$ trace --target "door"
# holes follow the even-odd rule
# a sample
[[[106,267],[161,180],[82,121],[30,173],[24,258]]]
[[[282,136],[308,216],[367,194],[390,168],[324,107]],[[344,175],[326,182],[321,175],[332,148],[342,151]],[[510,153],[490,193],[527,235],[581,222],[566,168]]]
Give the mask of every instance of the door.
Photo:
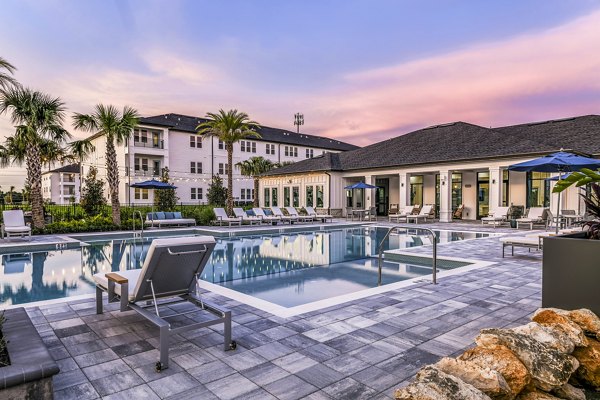
[[[377,214],[382,216],[387,215],[388,208],[389,194],[389,178],[382,178],[380,179],[376,179],[376,183],[377,189],[375,189],[376,193],[375,194],[375,205],[377,210]]]
[[[487,216],[489,213],[489,172],[481,172],[477,174],[477,219]]]

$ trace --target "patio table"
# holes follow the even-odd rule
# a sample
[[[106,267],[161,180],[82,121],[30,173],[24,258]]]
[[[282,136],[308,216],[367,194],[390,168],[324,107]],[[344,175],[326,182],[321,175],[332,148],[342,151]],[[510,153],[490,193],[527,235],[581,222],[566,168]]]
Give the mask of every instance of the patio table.
[[[561,216],[560,216],[565,222],[565,227],[569,227],[574,223],[584,218],[580,215],[574,215],[566,214],[568,215],[561,214]]]
[[[352,211],[354,216],[356,214],[360,221],[362,221],[363,220],[367,212],[369,212],[369,209],[355,209]]]

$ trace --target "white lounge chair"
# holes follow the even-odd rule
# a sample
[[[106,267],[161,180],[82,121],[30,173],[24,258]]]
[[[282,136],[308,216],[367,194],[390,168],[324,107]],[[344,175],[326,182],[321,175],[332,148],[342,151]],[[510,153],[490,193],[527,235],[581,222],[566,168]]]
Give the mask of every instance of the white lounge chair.
[[[261,219],[263,223],[270,223],[274,225],[281,221],[281,218],[277,216],[273,215],[266,215],[263,209],[261,208],[253,208],[253,210],[256,216],[257,216]]]
[[[508,214],[510,207],[498,207],[495,211],[486,217],[481,218],[482,225],[487,223],[488,224],[493,224],[494,228],[498,225],[500,225],[508,220]]]
[[[315,211],[313,207],[307,206],[305,209],[308,215],[313,217],[313,218],[318,220],[319,218],[324,224],[328,220],[332,221],[333,223],[333,216],[328,214],[319,214]]]
[[[528,236],[521,236],[503,237],[498,240],[502,243],[502,257],[505,257],[505,247],[511,247],[511,255],[515,256],[514,255],[514,247],[522,247],[530,249],[528,250],[534,249],[539,250],[542,248],[544,235],[535,234]]]
[[[519,224],[529,224],[530,231],[532,229],[534,224],[545,224],[545,220],[543,218],[545,207],[531,207],[528,211],[527,216],[522,218],[516,219],[517,229],[519,228]]]
[[[27,226],[24,220],[24,214],[22,210],[9,210],[7,211],[3,211],[3,222],[1,226],[2,238],[6,237],[7,239],[13,236],[19,236],[22,238],[26,236],[31,240],[31,228]]]
[[[236,343],[231,340],[231,311],[217,306],[199,297],[195,292],[198,278],[202,272],[215,246],[215,238],[208,236],[156,239],[152,242],[142,268],[109,273],[98,273],[93,276],[96,286],[96,314],[103,314],[103,292],[108,292],[108,302],[119,302],[121,312],[132,309],[160,328],[160,361],[156,363],[156,371],[168,368],[169,339],[171,335],[223,323],[224,325],[224,350],[235,349]],[[185,302],[190,303],[195,306],[192,311],[187,306],[184,311],[176,312],[172,305]],[[200,318],[199,314],[206,311],[216,317],[212,319]],[[184,315],[192,315],[196,316],[188,319]],[[189,322],[184,325],[182,321]]]
[[[283,214],[282,210],[278,207],[271,207],[271,209],[274,215],[278,217],[284,222],[286,221],[291,224],[292,224],[300,219],[299,218],[294,216],[288,215]]]
[[[290,216],[297,217],[299,221],[311,222],[315,221],[313,217],[309,215],[305,216],[299,214],[295,207],[287,206],[289,207],[285,207],[287,211]]]
[[[223,208],[214,208],[213,210],[215,214],[216,218],[216,220],[219,224],[221,227],[224,223],[228,223],[229,228],[233,225],[240,225],[241,227],[242,218],[240,217],[229,217],[226,212]]]
[[[249,222],[251,226],[255,223],[257,224],[261,224],[262,220],[260,217],[256,216],[250,216],[241,208],[233,208],[233,210],[235,217],[243,219],[242,220],[242,222]]]
[[[402,219],[406,221],[406,217],[413,214],[414,209],[414,205],[404,206],[403,210],[395,214],[392,214],[388,215],[389,222],[394,222],[394,220],[399,223],[401,219]]]
[[[407,221],[407,223],[409,223],[414,220],[415,224],[419,222],[420,219],[422,219],[426,222],[428,218],[429,218],[433,208],[434,207],[430,205],[426,205],[421,208],[421,209],[419,214],[411,215],[410,215],[406,217]]]

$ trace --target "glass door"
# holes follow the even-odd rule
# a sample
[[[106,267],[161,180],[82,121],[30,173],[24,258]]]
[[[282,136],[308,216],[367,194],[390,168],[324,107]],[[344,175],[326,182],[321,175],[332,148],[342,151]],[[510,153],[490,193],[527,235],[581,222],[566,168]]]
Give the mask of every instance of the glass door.
[[[477,212],[477,219],[487,216],[489,213],[489,172],[478,172],[477,175],[477,205],[478,203]]]
[[[389,178],[383,179],[376,179],[376,185],[377,187],[375,195],[375,204],[377,211],[377,215],[387,215],[389,195],[388,197],[389,182]]]

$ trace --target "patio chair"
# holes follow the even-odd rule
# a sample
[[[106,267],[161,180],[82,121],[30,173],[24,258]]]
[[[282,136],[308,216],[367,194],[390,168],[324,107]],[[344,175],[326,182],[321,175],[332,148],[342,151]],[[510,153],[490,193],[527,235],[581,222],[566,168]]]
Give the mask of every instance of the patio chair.
[[[499,225],[508,221],[508,214],[510,207],[498,207],[496,210],[486,217],[481,218],[482,225],[487,223],[488,224],[493,224],[494,228]]]
[[[282,210],[278,207],[271,207],[271,209],[274,215],[278,217],[284,222],[289,222],[287,223],[292,224],[295,222],[299,221],[299,218],[295,216],[287,215],[283,214]]]
[[[399,205],[394,203],[390,203],[388,209],[388,215],[398,214],[400,210],[399,209]]]
[[[354,208],[352,207],[346,207],[346,220],[350,219],[353,220],[354,220],[354,214],[353,212]]]
[[[389,222],[394,222],[394,220],[399,223],[402,219],[406,221],[406,217],[413,214],[414,208],[414,206],[410,205],[409,206],[405,206],[402,211],[395,214],[388,215]]]
[[[325,223],[329,220],[333,222],[333,216],[328,214],[319,214],[315,211],[313,207],[307,206],[305,209],[308,215],[313,217],[315,219],[321,219],[322,222]]]
[[[462,215],[464,210],[464,204],[460,204],[457,209],[454,211],[453,215],[453,219],[462,219]]]
[[[505,237],[498,239],[502,244],[502,257],[505,258],[505,251],[506,247],[511,247],[511,255],[515,256],[514,255],[514,248],[519,247],[528,248],[528,252],[532,249],[540,250],[543,245],[543,235],[536,234],[528,236],[519,236]]]
[[[31,240],[31,228],[26,225],[24,218],[24,214],[22,210],[10,210],[6,211],[3,211],[3,222],[1,226],[1,232],[0,238],[6,238],[8,239],[12,236],[19,236],[22,238],[26,236]]]
[[[252,226],[254,223],[261,224],[262,220],[260,217],[256,216],[250,216],[241,208],[233,208],[233,211],[236,218],[241,218],[243,223],[244,222],[248,222]]]
[[[374,220],[377,221],[378,219],[376,206],[373,206],[369,208],[369,209],[365,214],[365,220],[367,220],[368,219],[370,221]]]
[[[216,222],[218,222],[220,227],[224,224],[222,223],[228,223],[228,226],[231,227],[233,223],[233,225],[240,225],[241,227],[242,218],[240,217],[229,217],[224,209],[225,208],[214,208],[213,210],[215,214],[216,218]]]
[[[529,224],[530,230],[533,229],[534,224],[545,224],[544,216],[544,212],[545,208],[543,207],[532,207],[528,209],[526,217],[516,219],[517,229],[519,228],[519,224]]]
[[[269,215],[265,214],[265,211],[261,208],[253,208],[253,211],[256,216],[260,218],[263,223],[270,223],[274,225],[276,225],[282,219],[278,217],[273,215]]]
[[[289,215],[297,218],[299,221],[312,222],[314,221],[314,217],[313,217],[309,215],[306,216],[300,215],[295,207],[287,206],[289,207],[285,207],[286,210]]]
[[[152,242],[142,268],[109,273],[98,273],[93,276],[96,286],[96,314],[103,314],[103,291],[108,293],[108,302],[120,302],[119,312],[124,312],[130,309],[135,311],[159,328],[160,332],[159,345],[160,359],[156,364],[156,370],[160,371],[169,367],[169,342],[171,335],[219,324],[224,324],[224,350],[232,350],[236,348],[236,342],[231,340],[231,312],[199,297],[197,290],[197,282],[215,246],[215,238],[208,236],[156,239]],[[207,317],[201,314],[207,313],[212,314]],[[123,325],[129,323],[124,319]]]
[[[424,205],[421,209],[419,213],[420,214],[410,215],[406,217],[408,223],[412,222],[413,220],[415,224],[419,222],[420,219],[423,219],[425,223],[430,216],[430,215],[433,209],[433,206],[429,205]]]

